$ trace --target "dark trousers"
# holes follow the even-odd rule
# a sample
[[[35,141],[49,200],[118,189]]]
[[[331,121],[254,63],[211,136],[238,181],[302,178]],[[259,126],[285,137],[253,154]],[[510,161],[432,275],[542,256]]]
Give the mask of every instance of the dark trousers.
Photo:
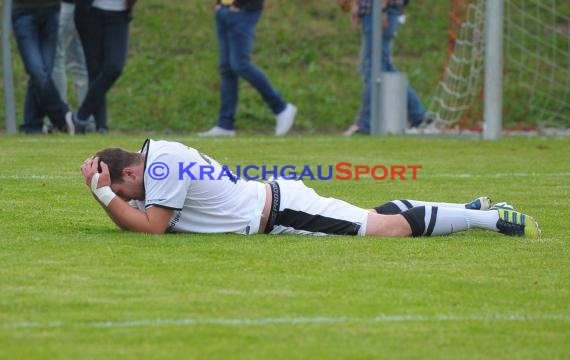
[[[59,5],[53,7],[33,9],[15,9],[12,14],[12,23],[14,33],[22,60],[29,78],[24,107],[24,123],[20,129],[27,133],[42,132],[43,118],[46,114],[56,127],[63,130],[65,126],[65,115],[70,108],[63,102],[51,76],[56,48],[58,31]]]
[[[128,43],[130,15],[128,11],[107,11],[92,7],[87,11],[79,11],[76,6],[75,17],[76,27],[80,36],[85,56],[89,81],[89,87],[85,98],[77,112],[77,118],[81,120],[87,120],[92,114],[95,119],[97,129],[108,129],[106,95],[122,73],[126,62]]]
[[[263,72],[250,61],[255,37],[256,26],[262,14],[261,10],[251,11],[243,9],[236,11],[226,6],[221,6],[216,13],[216,29],[219,46],[219,58],[218,69],[221,76],[221,86],[220,90],[221,104],[219,113],[218,126],[229,130],[234,129],[235,115],[238,104],[239,78],[243,78],[251,84],[258,92],[274,114],[278,114],[285,109],[286,105],[285,101]]]

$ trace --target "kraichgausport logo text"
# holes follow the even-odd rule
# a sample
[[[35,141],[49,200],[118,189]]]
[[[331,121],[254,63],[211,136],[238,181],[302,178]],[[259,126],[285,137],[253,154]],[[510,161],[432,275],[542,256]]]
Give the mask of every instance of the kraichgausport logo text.
[[[219,180],[228,179],[233,181],[241,179],[250,181],[259,180],[266,181],[272,179],[297,180],[357,180],[370,177],[375,180],[418,180],[418,170],[422,169],[422,165],[358,165],[347,162],[339,162],[334,165],[318,165],[314,166],[306,165],[301,166],[289,165],[237,165],[233,168],[224,165],[219,172],[214,165],[199,165],[195,162],[179,162],[175,169],[170,169],[168,165],[162,162],[154,162],[148,166],[146,172],[153,180],[163,180],[170,176],[175,176],[179,180],[189,179],[194,180]]]

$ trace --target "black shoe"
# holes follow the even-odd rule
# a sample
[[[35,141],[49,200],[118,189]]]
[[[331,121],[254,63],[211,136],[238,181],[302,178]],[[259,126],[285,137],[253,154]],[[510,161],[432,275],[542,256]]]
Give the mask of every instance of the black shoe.
[[[513,210],[502,208],[498,208],[499,217],[496,226],[500,233],[511,236],[522,236],[534,239],[541,239],[541,231],[536,221],[531,217]]]

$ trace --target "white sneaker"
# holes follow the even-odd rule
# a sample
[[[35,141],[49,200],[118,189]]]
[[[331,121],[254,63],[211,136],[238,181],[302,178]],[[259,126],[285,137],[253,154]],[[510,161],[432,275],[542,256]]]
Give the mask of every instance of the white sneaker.
[[[283,111],[276,115],[276,122],[275,135],[278,136],[286,135],[291,128],[294,122],[297,111],[297,108],[293,104],[287,103],[286,107]]]
[[[349,128],[342,133],[342,136],[350,137],[351,136],[357,132],[358,132],[360,128],[357,124],[353,124],[349,126]]]
[[[50,120],[48,122],[43,124],[42,127],[42,133],[47,135],[52,133],[54,127]]]
[[[208,130],[203,132],[199,132],[197,135],[200,137],[232,137],[236,135],[236,131],[234,130],[230,130],[222,128],[218,126],[214,126],[214,127]]]

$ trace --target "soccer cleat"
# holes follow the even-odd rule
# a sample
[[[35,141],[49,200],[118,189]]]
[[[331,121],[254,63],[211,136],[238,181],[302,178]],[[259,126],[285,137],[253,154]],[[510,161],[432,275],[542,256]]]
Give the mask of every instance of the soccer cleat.
[[[534,239],[541,239],[541,230],[540,230],[537,222],[532,217],[513,210],[497,208],[499,219],[496,224],[496,226],[500,233],[510,236],[522,236]]]
[[[489,210],[491,203],[491,199],[488,197],[484,196],[476,199],[466,204],[465,203],[465,208],[471,210]]]
[[[505,202],[501,202],[493,205],[488,209],[490,210],[494,210],[503,209],[510,210],[514,210],[514,207],[511,205]]]
[[[203,132],[199,132],[198,135],[200,137],[232,137],[236,135],[236,131],[234,130],[230,130],[222,128],[218,126],[214,126],[214,127],[208,130]]]

